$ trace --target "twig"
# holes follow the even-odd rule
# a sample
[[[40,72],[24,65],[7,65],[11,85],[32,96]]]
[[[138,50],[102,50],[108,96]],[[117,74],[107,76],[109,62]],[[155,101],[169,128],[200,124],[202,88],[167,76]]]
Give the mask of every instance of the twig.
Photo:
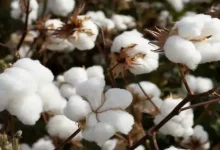
[[[53,150],[58,150],[64,146],[66,144],[71,141],[71,139],[75,137],[81,130],[79,127],[70,137],[65,140]]]
[[[182,65],[178,65],[180,72],[182,80],[189,95],[193,95],[192,91],[191,91],[189,86],[185,78],[185,75],[182,69]]]
[[[180,112],[188,109],[195,108],[200,106],[204,106],[205,105],[214,103],[220,101],[219,97],[218,99],[211,100],[204,102],[199,103],[197,104],[191,105],[187,107],[184,107],[180,109]]]
[[[192,100],[198,98],[200,98],[208,96],[214,92],[218,87],[217,85],[217,87],[210,90],[206,92],[198,94],[192,95],[186,95],[188,96],[184,98],[170,113],[160,122],[156,125],[154,126],[149,130],[147,135],[143,137],[132,146],[131,145],[130,150],[133,150],[134,149],[146,141],[149,137],[150,136],[154,136],[152,135],[156,132],[165,124],[176,115],[180,114],[179,113],[179,110],[187,103]]]
[[[16,51],[20,51],[19,50],[23,43],[27,34],[28,28],[29,13],[31,11],[29,10],[30,4],[30,0],[28,0],[27,3],[26,7],[26,11],[25,14],[26,12],[25,22],[24,31],[20,40],[16,48]],[[24,2],[26,5],[25,1]]]
[[[144,90],[139,81],[138,84],[138,85],[144,94],[150,102],[156,109],[158,112],[159,110],[159,109],[156,105],[148,95]]]
[[[159,150],[159,149],[156,138],[156,132],[153,133],[153,138],[154,148],[155,150]]]
[[[49,123],[48,122],[48,120],[45,112],[41,113],[41,114],[45,124]]]

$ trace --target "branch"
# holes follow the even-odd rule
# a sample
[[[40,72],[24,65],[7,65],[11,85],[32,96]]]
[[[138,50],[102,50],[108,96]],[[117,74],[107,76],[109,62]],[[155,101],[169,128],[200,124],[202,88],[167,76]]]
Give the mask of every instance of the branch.
[[[134,149],[146,141],[149,137],[150,136],[152,136],[165,124],[176,115],[180,114],[179,113],[179,110],[187,103],[194,99],[199,98],[205,97],[208,96],[214,92],[218,87],[217,87],[215,88],[214,88],[206,92],[194,95],[189,95],[182,100],[166,117],[160,122],[156,125],[155,125],[149,130],[147,135],[143,137],[138,141],[131,147],[130,146],[130,150],[133,150]]]
[[[16,48],[16,51],[20,51],[19,50],[23,43],[27,34],[28,28],[29,13],[30,13],[29,9],[30,7],[30,0],[28,0],[27,3],[26,7],[26,11],[25,14],[26,14],[25,18],[25,22],[24,31],[20,40]],[[25,4],[25,1],[24,2]]]
[[[75,137],[81,130],[79,127],[72,135],[65,140],[53,150],[58,150],[64,146],[66,144],[71,141],[71,139]]]

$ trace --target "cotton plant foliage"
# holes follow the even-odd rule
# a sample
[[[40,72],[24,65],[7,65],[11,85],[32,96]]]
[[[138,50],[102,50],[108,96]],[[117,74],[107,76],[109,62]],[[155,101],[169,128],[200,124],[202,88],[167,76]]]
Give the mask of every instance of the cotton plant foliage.
[[[103,79],[95,77],[83,82],[76,87],[76,93],[77,95],[70,97],[66,106],[64,109],[64,114],[70,119],[74,121],[81,121],[86,120],[86,123],[82,133],[84,139],[95,142],[101,146],[117,132],[120,132],[124,134],[128,134],[131,129],[134,122],[133,116],[126,112],[125,109],[131,104],[132,100],[132,95],[127,91],[123,89],[113,88],[109,90],[104,94],[103,93],[105,82]]]
[[[63,109],[66,105],[66,101],[61,95],[58,88],[52,83],[54,77],[51,71],[47,68],[40,64],[40,62],[36,60],[32,60],[28,58],[23,58],[14,63],[10,68],[4,70],[4,72],[0,74],[0,88],[1,100],[0,98],[1,103],[0,110],[2,111],[6,109],[10,112],[10,114],[14,115],[23,123],[27,125],[34,125],[40,117],[40,113],[46,111],[51,111],[56,114],[63,114]]]
[[[91,66],[86,69],[81,67],[73,67],[66,71],[63,75],[63,81],[61,81],[60,91],[63,97],[69,98],[74,95],[76,94],[75,87],[81,83],[93,77],[105,78],[104,77],[104,72],[102,67],[100,66]]]
[[[166,135],[170,135],[174,137],[187,137],[193,135],[193,129],[192,127],[194,122],[193,121],[194,114],[193,113],[192,109],[188,109],[186,110],[181,112],[168,121],[165,125],[161,127],[159,131],[163,134]],[[182,100],[181,98],[173,99],[175,98],[169,97],[164,100],[159,109],[160,110],[160,114],[157,115],[154,120],[154,123],[157,124],[167,116]],[[189,103],[188,103],[183,107],[189,106]]]
[[[112,56],[111,67],[114,76],[116,77],[121,74],[123,77],[125,73],[125,70],[128,70],[135,75],[143,74],[145,73],[149,73],[157,69],[158,67],[158,63],[159,57],[158,53],[153,52],[150,50],[154,50],[158,48],[149,44],[150,41],[142,37],[144,36],[136,30],[131,30],[133,31],[126,31],[119,35],[115,38],[111,47]]]
[[[220,40],[219,35],[220,31],[219,28],[220,24],[220,20],[216,18],[211,18],[211,16],[202,14],[198,14],[198,15],[183,17],[180,21],[176,22],[171,32],[170,31],[170,35],[166,41],[164,47],[165,54],[167,58],[171,61],[176,63],[180,63],[185,65],[190,69],[194,70],[199,64],[204,63],[216,61],[220,60],[219,52],[220,44],[219,40]]]

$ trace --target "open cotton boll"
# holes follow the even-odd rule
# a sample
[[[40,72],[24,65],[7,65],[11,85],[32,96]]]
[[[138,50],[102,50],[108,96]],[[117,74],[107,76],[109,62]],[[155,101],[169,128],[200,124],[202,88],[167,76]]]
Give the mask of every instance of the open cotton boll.
[[[26,58],[30,58],[33,54],[32,50],[30,50],[30,46],[28,45],[22,45],[19,50],[18,52],[20,57],[23,58],[28,57]]]
[[[64,139],[64,140],[66,139],[75,132],[78,128],[78,126],[76,122],[72,121],[65,116],[61,115],[57,115],[50,118],[50,119],[47,125],[47,132],[48,132],[50,136],[55,137],[59,137],[60,139]],[[81,140],[82,138],[82,137],[81,133],[78,133],[72,140],[72,141],[77,140]]]
[[[40,96],[43,103],[44,112],[45,111],[51,111],[57,114],[62,114],[62,111],[66,104],[66,101],[61,95],[58,88],[52,83],[47,83],[49,84],[45,84],[41,86],[40,86],[37,92],[38,95]]]
[[[32,149],[33,150],[54,150],[55,148],[55,147],[52,142],[51,140],[47,140],[43,138],[42,138],[37,141],[37,142],[33,144]]]
[[[19,59],[15,64],[14,62],[13,67],[16,67],[21,68],[27,71],[34,77],[35,77],[38,82],[39,83],[43,83],[47,82],[45,83],[52,82],[54,80],[54,76],[52,72],[47,68],[41,64],[38,60],[33,60],[29,58],[21,58],[23,59]],[[28,83],[30,82],[25,82]]]
[[[152,98],[155,97],[160,97],[161,92],[159,88],[153,83],[147,81],[144,81],[140,82],[140,84],[143,89],[148,96]],[[126,87],[129,88],[131,88],[132,91],[140,97],[145,97],[145,95],[138,84],[132,83],[134,84],[130,84]]]
[[[36,81],[31,75],[30,73],[23,69],[18,68],[14,67],[12,67],[7,69],[1,74],[0,75],[0,79],[1,93],[3,97],[3,99],[7,98],[8,96],[12,98],[13,97],[17,98],[16,97],[30,94],[35,93],[37,89],[37,85],[38,85]]]
[[[92,66],[86,69],[86,70],[88,78],[96,77],[103,78],[104,78],[104,71],[102,67],[100,66]]]
[[[169,37],[166,42],[164,46],[165,54],[167,58],[171,61],[175,63],[180,63],[185,65],[190,69],[196,69],[197,65],[199,64],[201,60],[201,56],[199,52],[196,49],[192,42],[186,40],[178,36],[174,36],[176,35]]]
[[[136,26],[135,19],[131,16],[122,15],[118,14],[114,14],[111,19],[112,19],[112,20],[115,24],[116,28],[119,30],[127,30],[128,28],[132,28]]]
[[[114,88],[113,89],[109,89],[105,94],[105,101],[101,108],[97,111],[102,111],[104,110],[117,108],[125,110],[123,109],[125,109],[131,104],[132,100],[132,96],[130,92],[126,90],[122,89]]]
[[[78,121],[86,118],[87,115],[92,111],[90,106],[88,102],[82,99],[83,98],[77,95],[73,95],[75,96],[71,96],[67,103],[66,107],[64,109],[64,115],[68,117],[70,119],[74,121]]]
[[[51,12],[56,15],[59,16],[65,17],[66,16],[72,12],[75,6],[75,0],[49,0],[48,3],[48,7]]]
[[[111,139],[107,141],[106,141],[102,147],[100,148],[103,150],[114,150],[117,144],[118,140],[116,139]]]
[[[145,147],[142,145],[139,146],[133,150],[145,150]]]
[[[31,150],[31,147],[29,145],[25,144],[20,144],[20,150]]]
[[[40,118],[40,114],[43,110],[43,105],[41,100],[39,96],[35,94],[31,95],[30,95],[22,97],[18,97],[10,102],[10,103],[7,109],[10,113],[11,114],[16,116],[23,124],[28,125],[34,125],[39,118]]]
[[[133,124],[134,124],[134,120],[133,116],[126,112],[121,110],[109,110],[98,114],[98,120],[99,118],[101,122],[104,122],[110,124],[114,127],[115,127],[116,131],[126,134],[128,134],[132,128]]]
[[[71,96],[76,94],[75,88],[69,84],[63,84],[60,88],[60,92],[62,96],[66,98],[70,98]]]
[[[180,149],[173,146],[168,147],[170,148],[163,149],[166,150],[183,150],[185,149]]]
[[[11,10],[10,15],[11,13],[11,18],[15,19],[19,19],[21,16],[22,12],[20,8],[19,1],[20,0],[15,0],[13,1],[12,1],[10,6],[11,8]]]
[[[190,90],[194,93],[202,93],[212,89],[214,86],[212,80],[208,78],[202,77],[195,77],[192,75],[186,75],[186,80],[189,86]],[[183,89],[186,91],[185,86],[182,84]]]
[[[85,69],[81,67],[74,67],[70,69],[64,73],[64,77],[65,81],[66,82],[70,84],[75,87],[76,86],[80,83],[84,82],[84,81],[88,80],[87,73]]]
[[[184,9],[184,5],[183,0],[167,0],[168,3],[174,8],[176,12],[180,12]]]
[[[90,104],[93,110],[95,110],[100,107],[102,100],[103,96],[102,93],[104,89],[105,83],[104,79],[98,78],[92,78],[82,83],[76,87],[76,93],[84,98],[89,101]]]

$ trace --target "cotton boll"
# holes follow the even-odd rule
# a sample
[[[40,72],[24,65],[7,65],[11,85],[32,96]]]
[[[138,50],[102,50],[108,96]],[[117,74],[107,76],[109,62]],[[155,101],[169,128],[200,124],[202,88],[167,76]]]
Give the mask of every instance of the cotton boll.
[[[182,150],[184,149],[179,149],[173,146],[168,147],[170,148],[163,149],[166,150]]]
[[[186,40],[178,36],[172,36],[168,38],[164,46],[165,54],[167,58],[171,61],[175,63],[180,63],[185,65],[190,69],[195,69],[201,60],[201,56],[199,52],[195,49],[195,47],[192,42]]]
[[[77,95],[74,95],[73,97],[72,95],[67,103],[66,107],[64,109],[64,114],[70,119],[74,121],[78,121],[86,118],[87,115],[92,111],[88,102],[82,99],[83,98]]]
[[[102,67],[100,66],[93,66],[86,69],[86,71],[89,79],[90,78],[95,77],[104,78],[104,71]]]
[[[66,98],[70,98],[71,96],[76,94],[75,88],[69,84],[63,84],[60,88],[61,95]]]
[[[172,6],[175,10],[177,12],[181,12],[184,8],[184,4],[182,0],[167,0],[168,4],[169,2],[171,6],[172,4]]]
[[[55,146],[53,144],[51,140],[46,140],[42,138],[40,139],[35,143],[33,144],[32,149],[33,150],[54,150],[55,148]]]
[[[64,73],[64,77],[65,81],[66,82],[70,84],[75,87],[76,86],[80,83],[84,82],[84,81],[88,80],[87,73],[85,69],[80,67],[74,67],[70,69]]]
[[[53,73],[47,68],[41,64],[38,60],[32,60],[28,58],[24,58],[17,61],[17,62],[13,64],[13,67],[16,67],[24,69],[27,71],[38,80],[39,83],[50,82],[52,82],[54,79]]]
[[[57,114],[57,113],[61,113],[62,115],[62,110],[65,106],[66,105],[66,101],[61,95],[58,88],[53,84],[51,83],[47,83],[49,84],[45,84],[40,87],[39,88],[37,92],[41,98],[43,102],[44,110],[45,111],[51,111]]]
[[[81,96],[85,98],[87,100],[88,100],[93,110],[95,110],[100,107],[101,103],[101,101],[103,97],[102,93],[104,89],[105,83],[104,79],[98,78],[92,78],[82,83],[76,87],[76,93]]]
[[[130,92],[126,90],[122,89],[114,88],[113,89],[109,89],[105,94],[105,98],[103,106],[97,111],[101,111],[106,110],[111,108],[113,109],[116,108],[125,109],[131,104],[132,100],[132,96]]]
[[[30,73],[29,73],[23,69],[13,67],[5,70],[0,76],[0,83],[2,91],[2,94],[4,94],[4,93],[11,97],[15,97],[30,94],[35,93],[37,89],[37,84],[36,80],[32,77]],[[6,92],[10,92],[8,93]],[[4,95],[3,97],[5,97]]]
[[[33,54],[32,50],[30,50],[30,46],[28,45],[22,45],[19,50],[18,52],[20,57],[23,58],[27,57],[30,58]]]
[[[95,113],[91,113],[87,116],[86,121],[86,127],[94,127],[98,122],[97,118],[97,114]]]
[[[161,92],[159,88],[153,83],[147,81],[143,81],[141,82],[140,83],[141,87],[142,87],[146,94],[150,97],[160,97]],[[131,84],[127,86],[127,88],[131,88],[136,95],[137,93],[139,97],[145,97],[145,95],[141,89],[138,84]]]
[[[10,13],[12,18],[15,19],[19,19],[21,16],[22,11],[20,9],[19,1],[17,0],[15,0],[11,2],[11,12]]]
[[[103,112],[99,114],[98,115],[98,119],[102,122],[104,122],[110,124],[115,127],[116,131],[126,134],[128,134],[132,128],[133,124],[134,124],[134,120],[133,116],[126,112],[121,110],[109,110],[104,112]]]
[[[191,75],[186,75],[185,78],[189,87],[192,92],[196,92],[197,88],[197,82],[196,77],[195,77]],[[186,92],[187,92],[184,84],[182,82],[182,87],[185,91]]]
[[[115,130],[113,126],[109,124],[100,122],[99,123],[98,122],[94,128],[95,138],[95,142],[100,146],[101,146],[109,139],[115,134]]]
[[[145,147],[142,145],[139,146],[133,150],[145,150]]]
[[[134,18],[132,16],[128,16],[116,14],[114,15],[113,15],[111,19],[112,19],[115,24],[117,29],[121,31],[123,30],[127,30],[128,28],[132,28],[136,26],[136,24]]]
[[[29,145],[25,144],[21,144],[20,146],[20,150],[31,150],[31,147]]]
[[[78,126],[76,122],[69,120],[66,116],[60,115],[56,115],[58,116],[54,116],[51,118],[50,119],[47,125],[47,130],[50,136],[59,137],[61,139],[66,139],[75,132],[78,128]],[[71,140],[81,140],[82,138],[82,137],[81,133],[79,133]]]
[[[53,14],[64,17],[71,13],[73,10],[75,6],[75,0],[49,0],[48,2],[48,6],[49,10],[51,10]]]
[[[117,144],[118,140],[116,139],[111,139],[107,141],[106,141],[102,147],[100,148],[103,150],[114,150]]]
[[[11,114],[16,116],[23,124],[28,125],[34,125],[39,118],[40,118],[40,114],[43,110],[43,105],[41,100],[39,96],[34,94],[32,95],[30,95],[22,97],[18,97],[10,102],[10,103],[7,109],[10,113]]]

